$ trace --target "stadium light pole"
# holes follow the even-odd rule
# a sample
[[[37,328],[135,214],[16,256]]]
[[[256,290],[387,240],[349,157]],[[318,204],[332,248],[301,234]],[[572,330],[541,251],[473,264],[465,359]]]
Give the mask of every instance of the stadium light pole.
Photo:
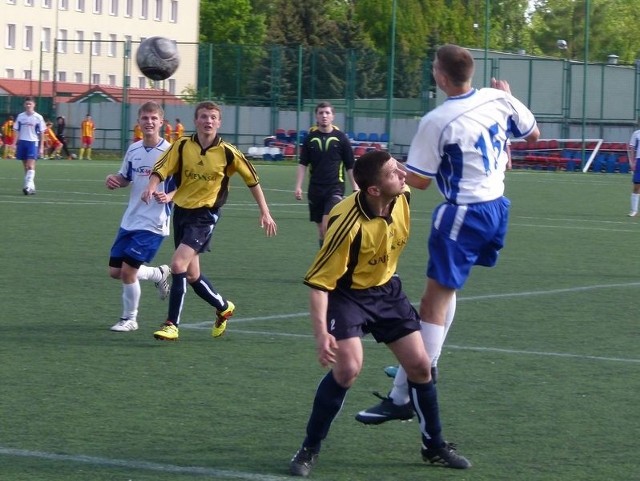
[[[387,111],[385,130],[389,137],[388,149],[390,150],[391,144],[391,127],[393,116],[393,100],[394,82],[395,60],[395,52],[396,44],[395,40],[396,24],[396,18],[397,0],[392,0],[392,13],[390,39],[390,52],[388,74]]]
[[[488,58],[489,40],[490,18],[490,0],[485,0],[485,18],[484,41],[484,86],[489,86],[488,77]]]

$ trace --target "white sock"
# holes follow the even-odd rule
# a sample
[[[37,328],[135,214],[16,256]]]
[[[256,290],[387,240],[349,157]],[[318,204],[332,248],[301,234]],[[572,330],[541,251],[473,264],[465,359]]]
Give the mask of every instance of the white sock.
[[[633,212],[637,212],[640,198],[640,194],[631,193],[631,211]]]
[[[138,270],[137,277],[140,280],[150,280],[154,282],[159,282],[162,278],[162,273],[158,267],[150,267],[152,266],[141,265]]]
[[[137,281],[131,284],[123,284],[123,291],[122,295],[123,305],[123,311],[122,318],[136,320],[137,316],[138,308],[141,295],[141,290],[139,282]]]
[[[450,328],[453,322],[456,310],[457,302],[457,297],[455,291],[446,314],[445,319],[444,331],[440,347],[436,354],[431,357],[432,361],[432,366],[436,366],[441,353],[442,347],[444,344]]]
[[[26,188],[33,188],[35,187],[34,182],[35,174],[35,170],[27,170],[25,174],[24,180],[24,184]]]
[[[449,330],[454,320],[457,303],[456,293],[454,293],[445,317],[445,326],[440,326],[424,322],[421,322],[421,333],[426,350],[431,360],[432,366],[437,366],[437,362],[440,356],[442,348]],[[389,396],[397,406],[407,404],[410,400],[407,375],[403,367],[400,365],[393,382],[393,387]]]

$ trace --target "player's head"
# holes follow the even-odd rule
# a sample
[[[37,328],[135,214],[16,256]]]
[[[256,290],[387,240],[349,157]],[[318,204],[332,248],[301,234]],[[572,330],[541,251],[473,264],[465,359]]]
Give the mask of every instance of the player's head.
[[[438,81],[438,74],[444,75],[453,86],[460,87],[471,81],[474,71],[474,60],[470,53],[467,49],[451,44],[447,44],[442,46],[437,50],[433,66],[434,72],[434,76]]]
[[[158,103],[154,101],[148,101],[142,104],[138,110],[138,117],[140,118],[143,113],[156,113],[160,119],[164,119],[164,111],[162,107]]]
[[[180,118],[176,118],[176,123],[181,123]]]
[[[353,171],[354,179],[361,190],[371,195],[379,196],[384,195],[390,198],[398,195],[404,190],[406,174],[398,165],[396,159],[391,156],[387,151],[375,150],[363,154],[355,163]]]
[[[28,96],[24,98],[24,107],[27,112],[33,112],[34,109],[36,104],[35,102],[35,98],[32,96]]]
[[[215,135],[221,123],[221,109],[217,104],[211,101],[204,101],[197,104],[195,111],[195,126],[198,133],[209,134]]]
[[[321,131],[324,130],[331,129],[334,118],[334,109],[331,103],[326,101],[318,103],[315,109],[316,123],[318,127]]]

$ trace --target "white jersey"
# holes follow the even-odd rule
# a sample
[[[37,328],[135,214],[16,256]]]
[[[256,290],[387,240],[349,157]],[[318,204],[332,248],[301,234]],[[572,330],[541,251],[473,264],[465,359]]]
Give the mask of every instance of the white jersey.
[[[629,142],[629,147],[634,150],[633,151],[636,158],[636,159],[640,159],[640,130],[635,130],[637,131],[634,131]]]
[[[23,111],[22,113],[18,114],[14,123],[13,128],[17,133],[17,140],[37,142],[40,140],[40,135],[47,129],[43,118],[39,113],[34,112],[30,115]]]
[[[148,205],[142,201],[141,197],[148,184],[150,174],[156,161],[172,145],[162,138],[154,148],[144,147],[143,141],[138,141],[129,146],[119,172],[124,178],[131,182],[131,187],[128,207],[125,211],[121,223],[121,228],[129,231],[144,230],[163,235],[168,236],[170,232],[170,220],[171,204],[159,204],[152,198]],[[173,183],[172,179],[168,179],[159,184],[157,190],[162,193],[171,191]]]
[[[474,89],[463,95],[449,98],[441,105],[422,118],[409,150],[406,169],[420,176],[435,178],[440,191],[447,201],[456,204],[468,204],[495,200],[504,194],[504,173],[508,159],[505,148],[508,136],[519,138],[528,136],[536,126],[536,120],[532,112],[516,98],[498,89],[486,88],[478,90]]]

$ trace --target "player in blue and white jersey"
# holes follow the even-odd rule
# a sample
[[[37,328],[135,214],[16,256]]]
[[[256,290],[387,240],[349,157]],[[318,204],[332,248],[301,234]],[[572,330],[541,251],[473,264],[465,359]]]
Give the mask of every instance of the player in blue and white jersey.
[[[107,175],[106,185],[109,190],[131,186],[129,202],[121,221],[120,227],[110,252],[109,273],[112,278],[121,280],[123,289],[123,309],[121,318],[110,330],[118,332],[126,332],[138,329],[137,316],[141,292],[139,280],[150,280],[156,283],[161,300],[168,296],[170,287],[167,279],[170,274],[170,268],[166,265],[155,267],[144,265],[154,258],[163,240],[170,232],[171,202],[175,189],[172,179],[168,179],[158,185],[156,200],[145,204],[141,199],[142,193],[146,190],[150,174],[157,159],[172,145],[160,136],[160,129],[163,124],[164,111],[156,102],[147,102],[140,107],[138,114],[138,121],[143,133],[143,139],[132,144],[128,149],[118,173]]]
[[[633,132],[627,147],[628,159],[630,168],[633,173],[632,181],[633,185],[631,197],[631,208],[628,217],[637,217],[640,198],[640,166],[638,162],[640,158],[640,129]]]
[[[423,117],[411,144],[406,165],[408,186],[425,190],[434,179],[445,201],[434,209],[428,247],[427,283],[420,305],[423,341],[432,362],[438,358],[453,316],[446,313],[455,310],[455,294],[465,283],[474,264],[490,267],[495,265],[507,231],[510,201],[504,195],[504,180],[508,157],[506,148],[508,137],[523,138],[534,142],[540,135],[534,115],[524,104],[510,94],[509,83],[492,78],[492,88],[474,89],[471,84],[475,64],[469,51],[456,45],[444,45],[438,49],[433,66],[433,75],[438,86],[448,97],[444,103]],[[355,419],[366,424],[377,424],[394,419],[407,419],[410,407],[405,372],[400,368],[389,396],[376,406],[360,412]]]
[[[35,176],[35,168],[37,159],[44,156],[44,134],[46,127],[44,119],[40,114],[35,111],[35,101],[33,97],[25,97],[24,104],[25,111],[18,115],[13,125],[17,137],[16,158],[22,161],[25,174],[22,192],[26,195],[32,195],[36,193],[34,180]]]

